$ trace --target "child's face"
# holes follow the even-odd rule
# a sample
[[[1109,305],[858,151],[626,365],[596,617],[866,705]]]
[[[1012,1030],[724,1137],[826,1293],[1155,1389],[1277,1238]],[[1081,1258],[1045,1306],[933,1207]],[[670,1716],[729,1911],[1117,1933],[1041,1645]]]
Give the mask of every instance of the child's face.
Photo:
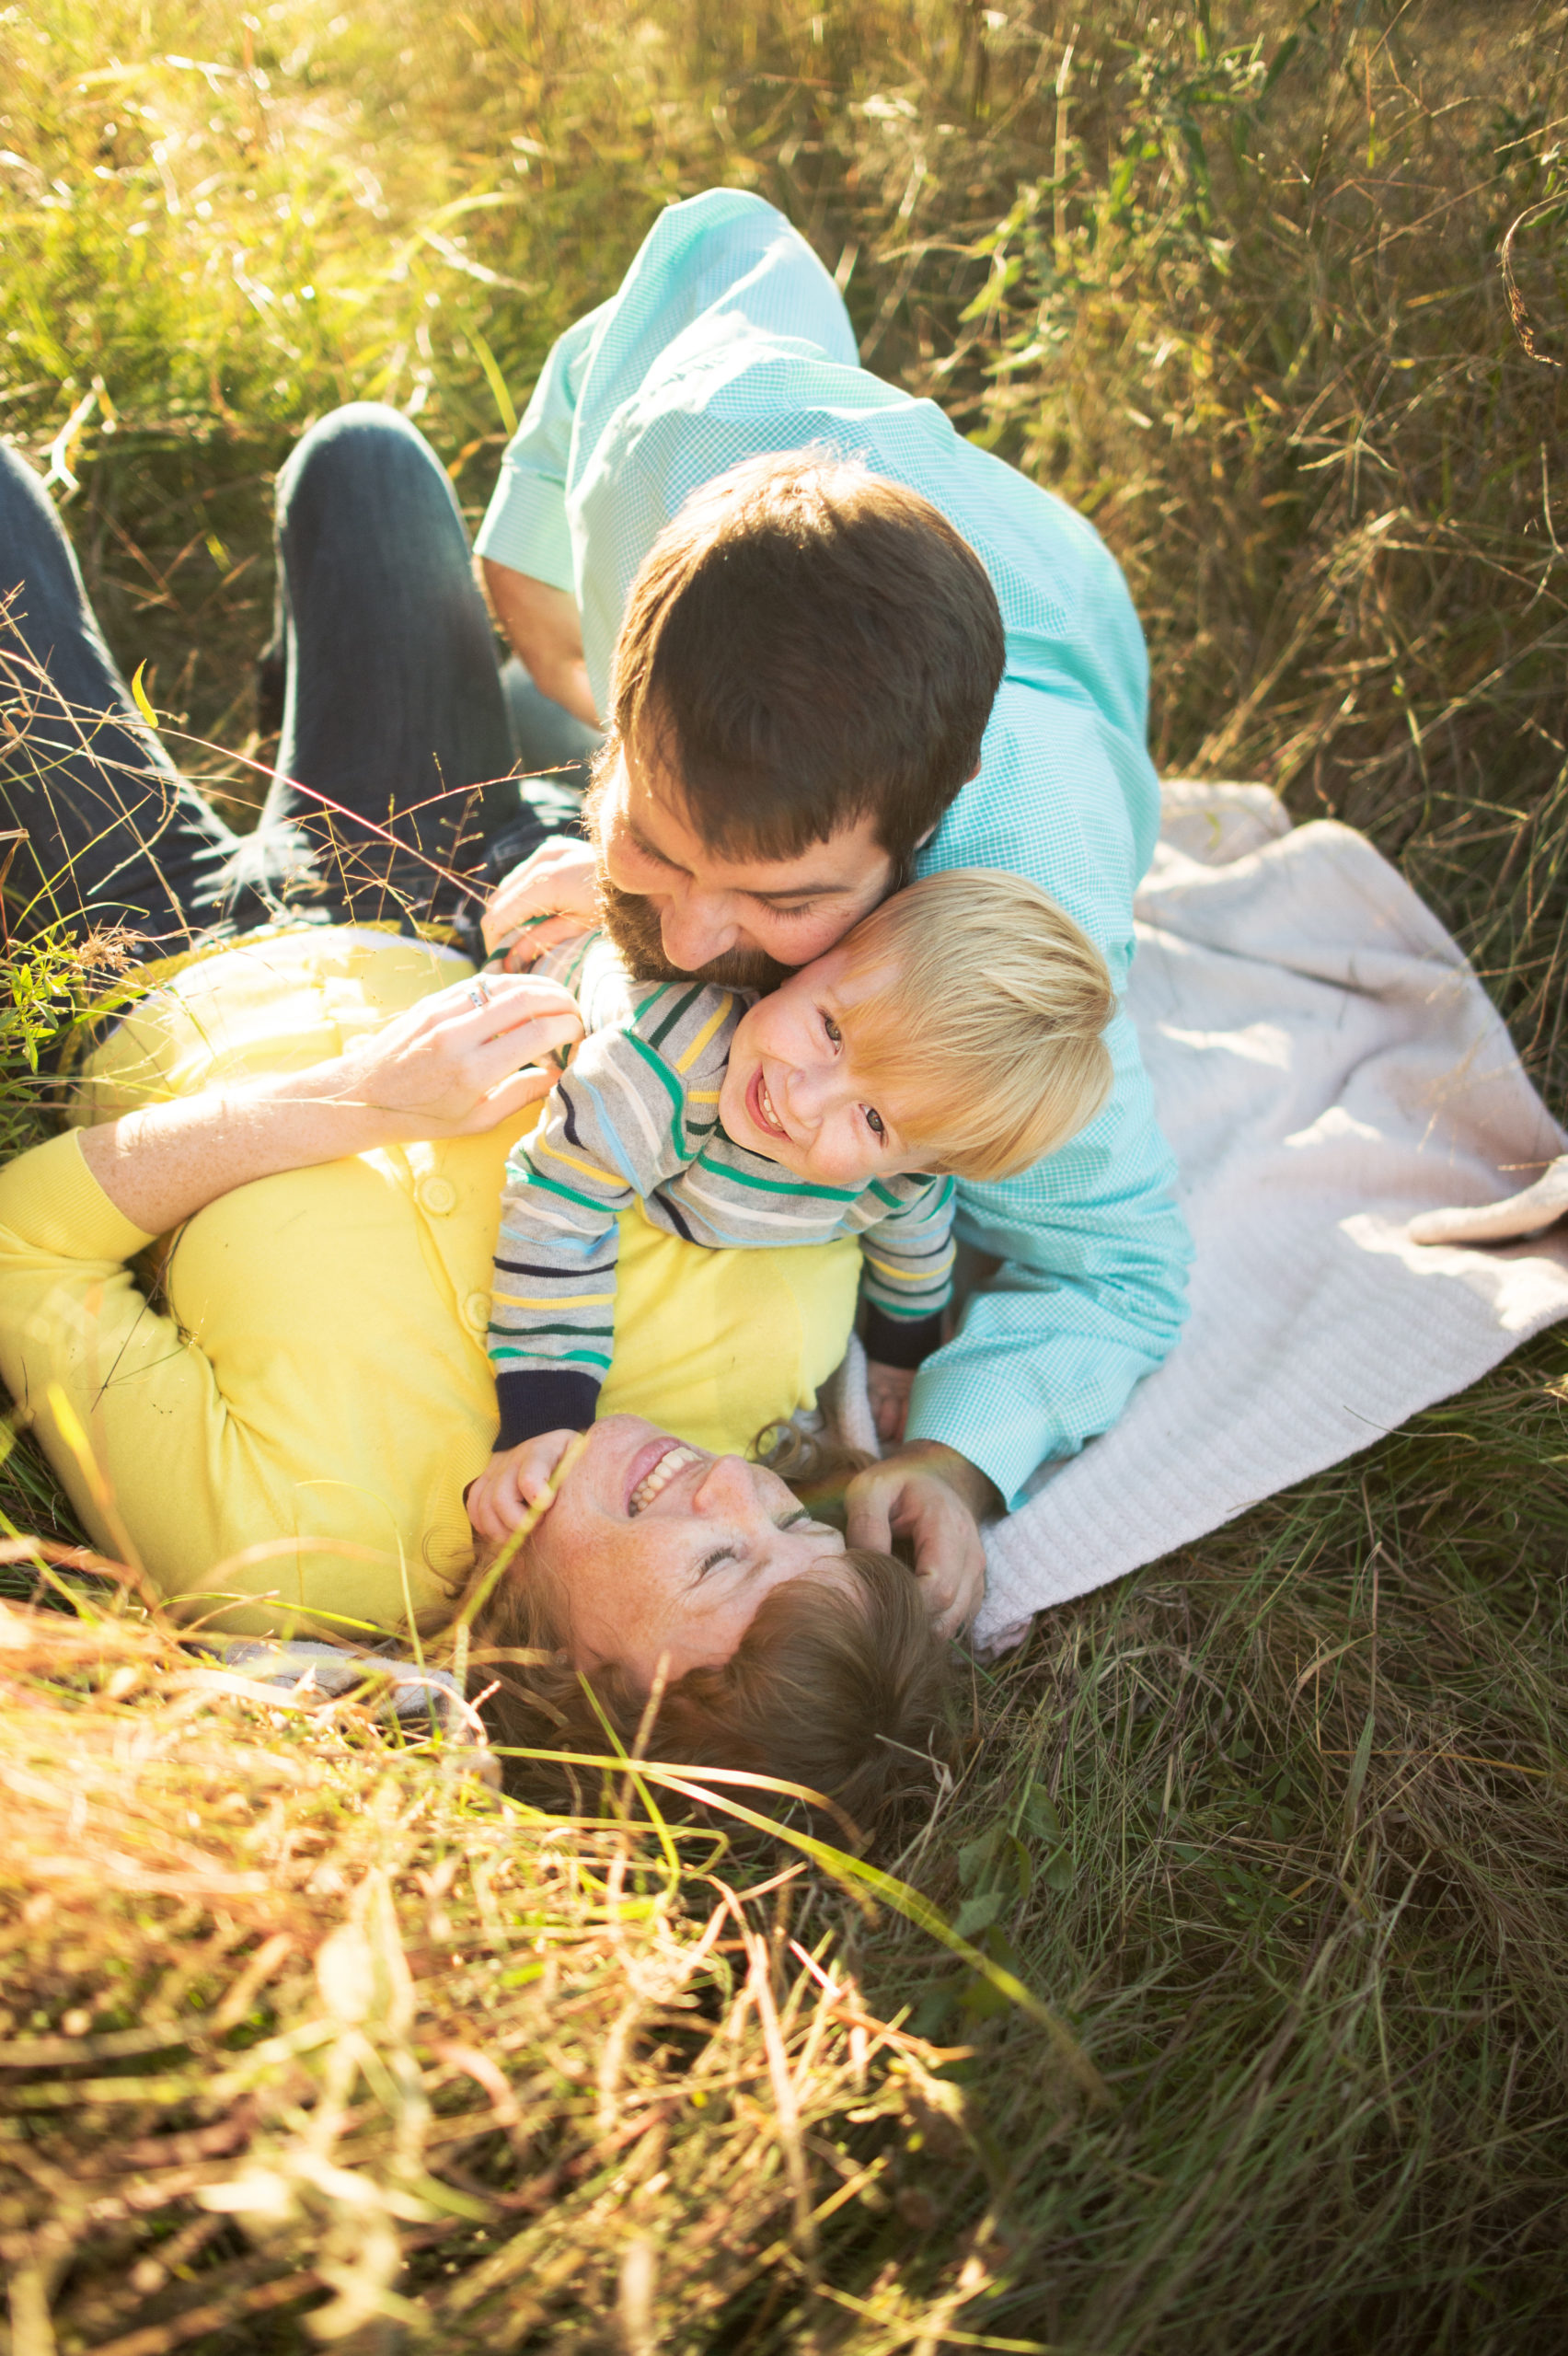
[[[861,1189],[874,1178],[928,1169],[931,1147],[917,1151],[901,1133],[898,1104],[857,1070],[855,1049],[856,1016],[896,981],[894,969],[852,970],[842,945],[798,971],[748,1011],[735,1032],[720,1101],[721,1121],[731,1140],[781,1165],[797,1177],[837,1188]]]

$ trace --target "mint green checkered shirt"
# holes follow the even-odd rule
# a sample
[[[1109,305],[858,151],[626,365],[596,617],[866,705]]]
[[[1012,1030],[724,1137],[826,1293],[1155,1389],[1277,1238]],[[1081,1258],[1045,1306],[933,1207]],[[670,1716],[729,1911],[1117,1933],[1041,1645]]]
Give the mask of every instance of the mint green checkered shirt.
[[[610,655],[630,583],[653,539],[695,488],[765,452],[824,446],[914,489],[943,511],[986,563],[1007,626],[1007,667],[974,780],[964,787],[917,863],[921,873],[956,866],[1002,867],[1036,881],[1086,929],[1124,987],[1134,947],[1132,901],[1159,832],[1159,790],[1146,745],[1147,656],[1123,577],[1092,528],[1060,502],[961,437],[933,402],[916,400],[862,370],[840,294],[809,248],[775,210],[752,194],[718,190],[667,210],[646,238],[617,295],[572,327],[553,350],[510,447],[477,545],[488,559],[574,594],[597,708],[607,709]],[[969,1299],[959,1334],[919,1370],[909,1434],[948,1442],[985,1470],[1011,1505],[1042,1462],[1069,1455],[1117,1419],[1135,1383],[1164,1358],[1182,1322],[1189,1245],[1132,1024],[1123,1013],[1107,1034],[1116,1068],[1113,1101],[1079,1138],[1017,1179],[958,1185],[957,1235],[1002,1265]]]

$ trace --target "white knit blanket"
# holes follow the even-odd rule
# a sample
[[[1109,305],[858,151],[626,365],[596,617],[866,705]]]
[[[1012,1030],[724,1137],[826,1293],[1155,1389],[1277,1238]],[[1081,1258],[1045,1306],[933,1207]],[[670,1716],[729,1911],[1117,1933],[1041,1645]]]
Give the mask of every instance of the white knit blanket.
[[[1365,838],[1334,822],[1292,826],[1263,787],[1168,786],[1162,838],[1136,906],[1138,947],[1128,994],[1196,1249],[1188,1325],[1169,1360],[1141,1384],[1114,1429],[1035,1477],[1028,1502],[987,1532],[988,1585],[976,1640],[994,1652],[1019,1639],[1032,1613],[1094,1588],[1212,1530],[1262,1497],[1366,1447],[1422,1408],[1470,1384],[1530,1334],[1568,1313],[1568,1236],[1562,1229],[1499,1248],[1420,1245],[1407,1232],[1411,1218],[1440,1206],[1488,1203],[1536,1180],[1565,1143],[1527,1078],[1482,987],[1438,921]],[[855,1369],[843,1385],[841,1424],[862,1438],[868,1426]]]

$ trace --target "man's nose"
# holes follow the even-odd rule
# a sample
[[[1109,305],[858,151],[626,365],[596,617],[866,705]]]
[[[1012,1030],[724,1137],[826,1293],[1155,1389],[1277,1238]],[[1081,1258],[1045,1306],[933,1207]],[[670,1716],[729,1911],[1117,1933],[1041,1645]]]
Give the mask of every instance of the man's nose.
[[[736,944],[739,930],[723,899],[689,894],[667,903],[661,918],[664,952],[673,964],[688,972],[729,953]]]

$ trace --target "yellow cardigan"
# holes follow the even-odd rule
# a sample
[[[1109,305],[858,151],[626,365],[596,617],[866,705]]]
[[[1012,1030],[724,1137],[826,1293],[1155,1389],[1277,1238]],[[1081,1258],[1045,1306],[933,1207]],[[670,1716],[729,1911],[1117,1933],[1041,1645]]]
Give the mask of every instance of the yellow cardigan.
[[[389,1631],[446,1601],[469,1567],[471,1538],[461,1493],[488,1459],[497,1422],[485,1337],[504,1159],[533,1113],[483,1137],[382,1150],[241,1186],[190,1220],[166,1247],[155,1299],[127,1265],[153,1242],[115,1210],[87,1170],[70,1129],[0,1170],[0,1372],[98,1547],[140,1565],[183,1614],[236,1634]],[[854,1242],[782,1251],[706,1252],[658,1232],[635,1211],[623,1219],[616,1358],[600,1412],[635,1411],[707,1448],[744,1451],[762,1426],[809,1403],[847,1346],[859,1266]],[[473,968],[452,953],[371,930],[299,925],[271,930],[193,960],[143,999],[85,1064],[73,1120],[78,1126],[246,1073],[306,1067]]]

